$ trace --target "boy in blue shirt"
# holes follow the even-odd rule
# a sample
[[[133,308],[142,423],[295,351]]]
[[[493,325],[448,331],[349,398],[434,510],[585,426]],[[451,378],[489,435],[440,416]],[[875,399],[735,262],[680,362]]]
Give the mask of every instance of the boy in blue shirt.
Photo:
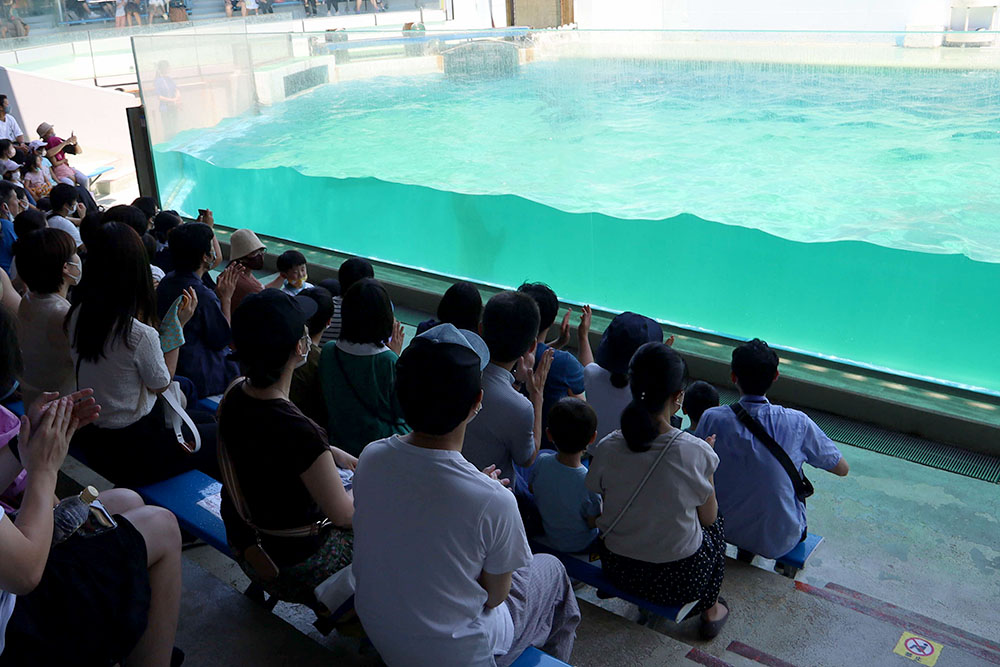
[[[587,468],[582,465],[581,458],[588,445],[594,442],[598,419],[592,407],[583,400],[573,397],[567,397],[558,401],[549,412],[547,433],[549,440],[555,444],[557,452],[546,451],[541,453],[533,469],[531,489],[541,517],[545,535],[543,541],[557,550],[569,553],[585,552],[598,536],[596,521],[602,510],[601,496],[587,490],[585,483]]]

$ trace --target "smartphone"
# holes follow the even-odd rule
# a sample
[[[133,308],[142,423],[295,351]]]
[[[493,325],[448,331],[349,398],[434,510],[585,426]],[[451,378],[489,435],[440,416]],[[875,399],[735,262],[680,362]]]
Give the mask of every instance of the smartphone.
[[[210,210],[206,209],[198,209],[199,217],[203,218],[206,217]]]

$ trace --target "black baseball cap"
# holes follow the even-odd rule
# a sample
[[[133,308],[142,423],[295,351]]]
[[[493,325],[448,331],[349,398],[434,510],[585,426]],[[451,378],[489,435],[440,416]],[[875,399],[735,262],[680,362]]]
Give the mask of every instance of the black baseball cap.
[[[304,336],[308,320],[317,312],[317,303],[309,297],[292,296],[280,290],[271,288],[245,297],[233,314],[231,328],[237,359],[245,363],[257,360],[271,360],[278,355],[287,358],[290,349]]]
[[[595,355],[595,361],[603,368],[613,373],[626,374],[632,357],[640,346],[649,342],[663,342],[663,329],[654,319],[632,312],[622,312],[611,321],[605,331]]]

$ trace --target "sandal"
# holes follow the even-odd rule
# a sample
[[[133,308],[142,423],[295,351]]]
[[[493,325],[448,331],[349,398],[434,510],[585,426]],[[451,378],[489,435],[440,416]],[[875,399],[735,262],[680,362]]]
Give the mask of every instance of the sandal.
[[[702,619],[699,631],[700,638],[708,640],[712,639],[719,635],[722,629],[728,620],[730,613],[730,607],[724,598],[720,596],[716,600],[727,609],[727,614],[720,619],[713,621],[707,621]]]

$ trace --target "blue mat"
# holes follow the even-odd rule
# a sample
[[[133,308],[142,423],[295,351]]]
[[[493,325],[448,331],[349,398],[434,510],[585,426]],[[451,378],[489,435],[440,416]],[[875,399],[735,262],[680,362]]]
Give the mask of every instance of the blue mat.
[[[564,666],[569,667],[567,663],[549,655],[534,647],[529,647],[512,663],[512,667],[555,667]]]
[[[198,503],[221,492],[221,484],[202,472],[193,470],[161,482],[135,489],[147,503],[160,506],[170,510],[175,514],[181,527],[185,530],[221,552],[232,557],[226,538],[225,526],[221,518]]]

